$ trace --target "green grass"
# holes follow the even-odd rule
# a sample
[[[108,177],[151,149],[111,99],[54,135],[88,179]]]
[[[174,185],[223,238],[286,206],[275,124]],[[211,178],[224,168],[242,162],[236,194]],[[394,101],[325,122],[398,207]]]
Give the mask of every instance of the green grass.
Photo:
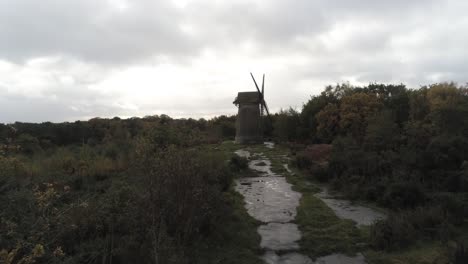
[[[224,220],[224,221],[210,237],[198,244],[196,248],[198,263],[209,264],[221,263],[232,264],[242,263],[249,264],[259,264],[263,263],[259,257],[262,252],[260,248],[260,237],[257,232],[257,228],[260,223],[256,220],[249,216],[244,207],[243,197],[232,188],[226,194],[226,198],[233,209],[232,214]]]
[[[353,221],[339,219],[330,208],[325,205],[322,201],[311,193],[304,193],[298,210],[298,214],[296,218],[296,222],[303,234],[303,238],[300,243],[302,251],[313,258],[326,255],[333,253],[344,253],[349,255],[353,255],[365,247],[366,243],[366,230],[357,228]]]
[[[424,242],[406,249],[393,252],[377,251],[369,250],[364,253],[369,263],[394,264],[401,264],[405,263],[418,264],[446,264],[450,263],[449,259],[450,259],[447,246],[442,244],[441,242]]]
[[[260,264],[264,262],[258,257],[264,253],[260,247],[260,236],[256,230],[261,223],[250,216],[247,212],[244,206],[245,204],[242,196],[234,188],[234,183],[232,183],[230,189],[225,193],[223,199],[228,203],[228,209],[219,226],[204,241],[200,241],[195,247],[194,251],[197,259],[195,263],[206,264],[215,264],[219,263],[234,264],[240,263],[251,264]],[[228,162],[233,155],[234,151],[240,149],[239,145],[227,140],[221,144],[206,145],[201,148],[221,156]],[[249,171],[243,171],[234,176],[237,177],[245,177],[244,173],[249,173]]]
[[[369,234],[368,228],[362,227],[358,228],[353,221],[338,218],[330,207],[318,198],[314,196],[320,189],[318,186],[307,180],[301,172],[293,168],[294,174],[287,174],[288,181],[293,184],[293,189],[302,193],[300,205],[297,209],[297,216],[295,221],[298,225],[301,231],[303,236],[300,242],[302,252],[314,258],[334,253],[341,253],[349,255],[354,255],[366,248]]]

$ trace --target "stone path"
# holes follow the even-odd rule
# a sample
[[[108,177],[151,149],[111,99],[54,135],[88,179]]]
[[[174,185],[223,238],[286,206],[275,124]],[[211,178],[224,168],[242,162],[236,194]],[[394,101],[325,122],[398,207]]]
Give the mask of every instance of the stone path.
[[[296,224],[290,222],[296,218],[296,209],[299,205],[299,201],[301,197],[300,193],[292,190],[291,185],[286,180],[284,176],[273,173],[271,169],[271,162],[267,157],[260,153],[251,154],[247,151],[243,150],[237,150],[236,154],[243,157],[250,158],[249,164],[249,168],[257,172],[259,177],[250,177],[237,179],[236,190],[242,194],[246,203],[246,209],[251,216],[263,223],[258,229],[261,239],[261,246],[266,252],[262,258],[267,264],[312,264],[313,262],[309,257],[297,252],[299,248],[298,242],[301,238],[301,234]],[[280,255],[279,252],[289,252]],[[271,144],[266,146],[273,147]]]

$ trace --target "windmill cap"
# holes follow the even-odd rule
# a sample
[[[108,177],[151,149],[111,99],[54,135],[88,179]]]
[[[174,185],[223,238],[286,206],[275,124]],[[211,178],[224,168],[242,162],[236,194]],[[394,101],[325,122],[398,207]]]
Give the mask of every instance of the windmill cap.
[[[255,92],[239,92],[238,95],[233,103],[236,104],[256,104],[260,103],[261,99],[260,100],[260,95],[258,92],[254,91]]]

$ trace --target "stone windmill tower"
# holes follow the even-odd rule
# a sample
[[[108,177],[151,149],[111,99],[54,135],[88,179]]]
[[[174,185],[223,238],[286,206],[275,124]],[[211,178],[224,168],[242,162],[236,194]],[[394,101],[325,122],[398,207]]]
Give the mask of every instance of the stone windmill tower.
[[[257,91],[249,92],[239,92],[238,95],[233,103],[238,107],[238,114],[236,122],[236,142],[241,144],[260,143],[263,141],[263,130],[262,121],[265,109],[269,119],[270,117],[268,108],[264,98],[264,87],[265,75],[263,75],[262,86],[261,92],[252,73],[250,73],[255,85]]]

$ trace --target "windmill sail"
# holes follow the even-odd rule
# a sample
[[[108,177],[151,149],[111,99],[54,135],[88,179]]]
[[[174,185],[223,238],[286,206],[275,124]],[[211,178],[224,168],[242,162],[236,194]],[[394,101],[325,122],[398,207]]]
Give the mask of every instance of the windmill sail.
[[[271,122],[271,116],[270,118],[269,110],[264,99],[264,76],[263,74],[262,90],[261,92],[254,77],[252,73],[250,73],[260,97],[261,113],[263,116],[263,109],[265,109],[266,110],[269,121]]]
[[[265,74],[263,74],[262,84],[261,97],[264,102],[264,88],[265,78]],[[264,107],[262,103],[261,105],[261,115],[263,118],[264,114]]]

